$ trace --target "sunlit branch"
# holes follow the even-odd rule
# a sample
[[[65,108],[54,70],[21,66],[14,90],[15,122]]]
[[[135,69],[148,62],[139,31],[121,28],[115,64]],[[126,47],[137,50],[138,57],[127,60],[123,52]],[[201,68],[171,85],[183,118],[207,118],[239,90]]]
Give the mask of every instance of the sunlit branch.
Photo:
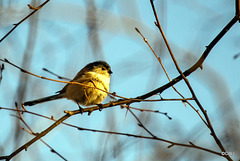
[[[34,10],[28,15],[18,22],[19,23],[14,24],[14,26],[0,41],[0,43],[10,34],[22,23],[26,20],[36,12],[40,9],[51,0],[47,0],[39,6],[35,8],[36,7],[32,7],[32,6],[28,4],[28,6],[31,10],[32,9]]]
[[[35,134],[34,132],[30,127],[24,120],[22,116],[20,111],[19,110],[17,103],[15,103],[15,105],[18,115],[18,117],[16,116],[19,120],[23,122],[23,123],[28,129],[28,130],[22,127],[22,129],[32,135],[36,136],[36,132]],[[67,159],[66,159],[59,153],[44,141],[42,139],[38,139],[43,143],[49,148],[50,148],[50,151],[54,153],[64,160],[67,161]]]
[[[164,72],[167,77],[170,83],[171,80],[160,58],[160,57],[157,56],[157,55],[151,46],[148,42],[146,38],[144,36],[139,30],[138,28],[135,28],[137,32],[141,35],[143,39],[147,44],[155,56],[158,60],[161,66],[164,71]],[[190,102],[186,100],[185,102],[189,104],[196,113],[197,111],[197,113],[202,120],[205,124],[205,125],[209,126],[208,125],[199,112]],[[177,93],[184,99],[184,96],[176,89],[174,85],[172,85],[172,87],[176,92]],[[167,41],[166,43],[168,44]],[[170,51],[171,53],[171,48]],[[193,99],[194,101],[194,98]]]
[[[5,59],[0,59],[0,61],[7,63],[15,67],[21,71],[21,72],[26,73],[35,77],[39,77],[38,78],[47,80],[61,83],[70,84],[75,84],[83,86],[90,88],[94,88],[104,92],[113,96],[114,97],[118,97],[124,99],[128,99],[130,98],[123,97],[116,94],[115,92],[111,93],[105,90],[98,88],[97,87],[88,85],[81,83],[73,81],[63,81],[49,78],[42,76],[40,76],[31,72],[28,71],[10,62],[9,60]]]
[[[119,135],[131,137],[142,139],[147,139],[159,141],[164,142],[169,144],[171,144],[167,147],[170,148],[174,146],[178,146],[191,148],[198,149],[214,154],[221,156],[222,156],[221,153],[205,148],[198,146],[197,145],[192,143],[193,142],[188,142],[191,144],[187,144],[179,143],[164,139],[157,137],[137,135],[135,134],[124,133],[111,131],[98,130],[94,129],[85,128],[77,126],[63,122],[61,122],[61,124],[75,128],[82,131],[89,131],[103,133],[117,135]],[[0,107],[0,109],[9,110],[19,112],[27,113],[31,114],[48,119],[54,121],[58,122],[60,124],[60,122],[59,121],[54,119],[53,117],[49,117],[38,114],[33,112],[22,110],[12,109],[8,108]],[[5,159],[9,158],[9,160],[12,159],[8,156],[2,156],[0,159]],[[62,119],[61,117],[60,119]]]
[[[169,116],[168,116],[167,112],[161,112],[158,110],[154,110],[144,109],[133,107],[126,105],[121,105],[122,108],[125,108],[130,109],[128,108],[142,112],[149,112],[162,114],[166,116],[167,118],[171,120],[172,118]]]
[[[192,70],[192,72],[191,73],[196,70],[198,67],[202,68],[202,64],[206,58],[209,54],[211,50],[216,44],[225,34],[239,19],[239,17],[238,12],[234,17],[227,25],[207,47],[205,51],[200,58],[197,63],[196,63],[188,70],[183,73],[181,71],[173,55],[165,37],[160,25],[153,1],[154,0],[150,0],[154,14],[155,17],[157,22],[155,23],[159,29],[161,33],[167,47],[175,65],[179,73],[180,73],[181,79],[185,79],[184,80],[197,104],[202,112],[207,122],[209,128],[214,139],[218,146],[222,151],[222,152],[226,152],[226,151],[222,144],[216,135],[214,130],[211,124],[211,122],[207,114],[207,111],[203,108],[201,104],[197,98],[189,82],[186,78],[186,76],[188,76],[190,73],[186,73],[187,71]],[[229,160],[233,160],[227,155],[224,157]],[[237,4],[235,5],[239,5],[239,1],[235,3]],[[239,8],[239,6],[238,7],[235,8]],[[189,74],[187,75],[184,74]]]

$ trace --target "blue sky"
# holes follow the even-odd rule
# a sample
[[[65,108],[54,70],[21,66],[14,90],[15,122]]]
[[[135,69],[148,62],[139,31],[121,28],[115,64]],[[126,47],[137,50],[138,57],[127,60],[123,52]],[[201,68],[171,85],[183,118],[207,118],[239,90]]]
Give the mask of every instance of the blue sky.
[[[119,95],[126,97],[135,97],[141,95],[167,83],[168,81],[159,63],[141,37],[134,29],[136,27],[141,31],[161,59],[171,79],[177,77],[178,73],[163,42],[160,34],[154,23],[155,19],[149,1],[133,1],[129,2],[125,0],[111,2],[105,1],[96,1],[96,13],[98,21],[97,32],[88,33],[86,22],[88,18],[86,12],[88,4],[84,1],[56,1],[52,0],[28,20],[24,22],[0,44],[0,59],[6,58],[18,66],[25,67],[30,71],[38,75],[55,78],[52,74],[44,72],[41,68],[46,68],[62,76],[73,78],[78,71],[88,63],[96,60],[103,59],[111,65],[113,73],[111,81],[110,92],[115,92]],[[188,78],[196,94],[203,106],[207,111],[217,134],[222,140],[227,149],[234,152],[230,145],[225,140],[227,130],[239,131],[239,110],[240,86],[239,82],[240,74],[240,59],[233,60],[233,56],[240,52],[240,37],[239,24],[235,24],[213,49],[203,64],[203,70],[198,69],[192,74]],[[163,30],[180,67],[184,71],[196,62],[203,52],[205,48],[234,16],[235,11],[234,1],[211,1],[207,3],[195,0],[175,1],[155,1],[156,7]],[[168,144],[155,141],[136,139],[130,137],[109,135],[77,130],[61,125],[42,138],[57,151],[69,160],[154,160],[158,154],[175,156],[170,160],[187,160],[195,159],[201,155],[208,155],[203,159],[218,160],[224,159],[205,152],[199,153],[195,150],[184,151],[184,148],[174,147],[167,149]],[[161,138],[183,143],[193,142],[200,146],[219,151],[211,136],[210,132],[192,108],[176,101],[174,102],[140,103],[131,104],[134,107],[157,110],[168,113],[174,120],[168,120],[165,116],[154,113],[141,113],[135,110],[136,114],[151,131]],[[23,101],[30,100],[53,94],[62,88],[64,84],[39,79],[25,74],[5,63],[5,69],[3,73],[3,79],[0,85],[0,106],[14,108],[14,102],[18,100],[20,87],[26,86],[21,94]],[[90,117],[86,115],[77,115],[65,121],[74,125],[94,129],[108,130],[141,135],[149,135],[138,126],[136,121],[129,112],[125,119],[126,109],[115,107],[101,112],[95,111]],[[17,119],[9,115],[15,113],[0,109],[0,126],[4,129],[0,131],[0,142],[4,148],[0,155],[7,155],[33,137],[24,131],[20,131],[18,141],[14,140],[15,124]],[[1,38],[12,28],[12,24],[17,22],[30,13],[27,4],[32,2],[13,1],[8,3],[3,3],[1,7],[0,36]],[[30,107],[28,110],[57,118],[63,116],[63,110],[75,110],[78,106],[70,101],[64,99]],[[16,156],[16,160],[47,160],[61,160],[58,156],[50,152],[47,147],[39,141],[30,146],[27,152],[22,152]],[[24,118],[35,132],[40,132],[50,125],[52,121],[24,113]],[[186,97],[192,97],[184,82],[179,82],[175,87]],[[164,98],[180,98],[171,88],[160,95]],[[89,41],[96,36],[99,38],[99,46]],[[233,159],[239,158],[236,150]],[[229,131],[230,140],[235,140]],[[109,102],[111,98],[107,98],[104,103]],[[90,22],[94,22],[95,18],[91,17]],[[160,98],[156,96],[152,98]]]

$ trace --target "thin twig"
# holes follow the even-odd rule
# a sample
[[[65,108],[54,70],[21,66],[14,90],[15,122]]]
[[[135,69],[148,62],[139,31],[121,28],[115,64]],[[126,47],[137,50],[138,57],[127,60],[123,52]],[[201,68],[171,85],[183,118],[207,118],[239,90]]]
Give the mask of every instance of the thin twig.
[[[170,148],[174,146],[179,146],[184,147],[193,148],[201,150],[214,154],[221,156],[222,156],[222,154],[218,152],[205,148],[198,146],[194,144],[184,144],[175,142],[160,138],[156,137],[157,138],[145,136],[132,134],[126,133],[122,133],[118,132],[108,131],[92,129],[84,128],[72,125],[71,126],[78,129],[79,130],[85,131],[89,131],[103,133],[111,134],[116,135],[120,135],[125,136],[138,138],[142,139],[146,139],[162,141],[163,142],[171,144],[167,147]]]
[[[130,98],[123,97],[116,94],[115,92],[111,93],[105,90],[92,86],[77,82],[73,81],[63,81],[49,78],[42,76],[40,76],[31,72],[28,71],[14,64],[7,59],[5,57],[4,59],[0,59],[0,61],[7,63],[13,66],[21,71],[21,72],[26,73],[33,76],[38,77],[38,78],[47,80],[61,83],[70,84],[75,84],[83,86],[90,88],[94,88],[106,93],[111,95],[114,96],[124,99],[128,99]]]
[[[198,149],[214,154],[221,156],[222,156],[221,153],[205,148],[198,146],[197,146],[194,144],[186,144],[178,143],[164,139],[156,137],[155,138],[151,136],[151,137],[139,135],[131,134],[127,133],[123,133],[110,131],[99,130],[93,129],[84,128],[77,126],[66,123],[62,121],[61,124],[63,124],[71,127],[76,128],[79,130],[90,131],[94,132],[105,133],[117,135],[121,135],[131,137],[146,139],[156,140],[171,144],[167,147],[170,148],[173,146],[179,146],[193,148]],[[58,122],[60,124],[59,120],[55,120],[53,117],[49,117],[41,115],[37,113],[32,112],[23,110],[19,110],[8,108],[0,107],[0,109],[9,110],[18,112],[18,111],[22,113],[27,113],[35,115],[39,117],[45,118],[51,120]],[[2,159],[6,159],[6,161],[9,157],[9,161],[10,160],[9,156],[2,156],[1,158],[0,156],[0,160]],[[73,115],[79,113],[72,113]],[[31,144],[27,145],[30,146]]]
[[[28,5],[30,9],[33,9],[33,11],[28,15],[18,22],[19,23],[14,24],[14,26],[0,41],[0,43],[11,33],[23,22],[26,20],[36,12],[40,9],[51,0],[46,0],[46,1],[36,8],[35,8],[30,5]]]
[[[95,107],[87,108],[83,109],[83,111],[78,110],[66,112],[68,113],[65,115],[48,128],[39,134],[27,143],[22,146],[14,152],[8,156],[2,157],[0,157],[0,159],[4,159],[9,160],[21,151],[25,149],[36,141],[44,136],[53,129],[61,123],[72,115],[78,114],[82,112],[91,112],[97,110],[99,110],[99,106],[93,106]],[[229,30],[238,19],[239,18],[234,17],[219,35],[212,41],[203,54],[199,60],[193,66],[183,73],[186,78],[188,76],[193,72],[202,64],[212,48],[213,48],[216,43],[213,41],[220,40],[222,36],[223,37],[225,33]],[[136,98],[137,99],[145,99],[154,95],[158,93],[162,93],[162,92],[178,82],[183,79],[183,75],[180,75],[174,79],[170,82],[154,90]],[[102,105],[101,108],[107,108],[123,104],[130,104],[134,102],[138,102],[139,101],[121,99],[114,102],[107,103]],[[214,153],[221,156],[222,156],[221,153]],[[161,139],[155,138],[156,140],[160,140]],[[189,146],[193,146],[191,143]],[[155,139],[153,138],[151,137],[151,139]],[[174,144],[172,145],[176,145],[178,144]]]
[[[162,114],[166,116],[167,118],[171,120],[172,118],[169,116],[168,116],[167,112],[161,112],[158,110],[154,110],[144,109],[133,107],[126,105],[121,105],[121,107],[129,109],[128,108],[135,110],[137,110],[141,112],[150,112]]]
[[[22,129],[30,134],[35,136],[36,134],[24,120],[19,110],[17,103],[15,103],[15,106],[19,117],[16,117],[20,119],[20,121],[22,121],[24,125],[28,128],[28,130],[24,128],[22,128]],[[65,158],[59,153],[44,141],[42,139],[38,139],[43,143],[49,148],[50,148],[51,152],[55,153],[57,155],[64,160],[67,161],[67,159]]]
[[[138,125],[141,127],[154,138],[157,138],[154,134],[147,129],[140,120],[132,111],[128,106],[127,108],[130,112],[135,118],[138,122]]]
[[[56,127],[65,120],[71,116],[70,114],[66,114],[45,130],[40,133],[36,134],[36,136],[31,140],[20,147],[12,153],[10,155],[6,156],[4,156],[0,157],[0,160],[3,160],[4,159],[8,161],[23,150],[27,150],[27,148],[35,142],[40,139]]]
[[[186,78],[186,76],[180,69],[172,53],[168,43],[162,30],[160,25],[153,1],[154,0],[150,0],[155,17],[157,22],[156,23],[156,24],[160,31],[167,47],[174,63],[177,69],[181,76],[184,80],[190,91],[197,104],[204,115],[205,118],[208,124],[208,128],[209,128],[214,139],[218,146],[222,151],[222,152],[226,152],[226,151],[222,144],[216,135],[206,111],[202,106],[198,99],[197,98],[189,82]],[[194,69],[195,71],[198,67],[202,68],[202,64],[214,46],[224,35],[236,22],[238,19],[239,21],[239,16],[237,13],[234,17],[227,25],[217,36],[210,44],[205,51],[202,56],[197,63],[195,63],[193,67],[195,67]],[[225,158],[229,160],[233,160],[227,155],[226,154]],[[239,5],[236,1],[236,5]],[[235,8],[239,8],[239,6],[238,7]]]
[[[2,80],[2,75],[3,71],[5,68],[4,69],[4,64],[2,64],[0,68],[0,85]]]
[[[236,10],[236,18],[237,16],[240,24],[240,0],[236,0],[235,2]]]
[[[116,94],[116,92],[114,92],[112,93],[105,90],[103,90],[99,88],[98,88],[93,84],[95,86],[91,86],[77,82],[72,81],[68,82],[70,81],[63,81],[49,78],[42,76],[40,76],[31,72],[28,71],[14,64],[8,60],[6,59],[0,59],[0,61],[5,62],[13,66],[21,71],[21,72],[26,73],[30,75],[34,76],[38,78],[47,80],[61,83],[74,84],[75,84],[91,88],[94,88],[102,91],[108,93],[114,100],[115,98],[116,97],[127,100],[131,100],[135,102],[140,102],[145,101],[143,102],[156,101],[180,101],[193,100],[193,98],[174,99],[148,99],[148,100],[136,98],[127,98]]]
[[[55,76],[59,79],[64,79],[70,81],[71,81],[71,79],[64,77],[61,76],[45,68],[43,68],[43,70]]]
[[[144,35],[142,34],[138,28],[135,28],[136,31],[141,35],[143,39],[151,50],[152,52],[158,60],[161,66],[164,71],[165,75],[166,75],[170,83],[171,80],[161,60],[161,58],[157,56],[157,55],[151,46],[148,42]],[[196,109],[190,102],[186,100],[185,102],[187,102],[190,106],[199,116],[205,124],[205,125],[209,126],[208,125],[199,112],[200,111]],[[184,96],[176,89],[174,85],[172,85],[172,87],[176,92],[178,94],[184,99]],[[168,44],[167,41],[166,43]],[[193,99],[194,101],[194,98]]]

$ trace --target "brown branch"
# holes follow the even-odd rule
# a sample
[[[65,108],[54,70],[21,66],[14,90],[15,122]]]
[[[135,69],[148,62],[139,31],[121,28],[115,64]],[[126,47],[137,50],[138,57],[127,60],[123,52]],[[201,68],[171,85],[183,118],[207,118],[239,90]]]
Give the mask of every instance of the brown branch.
[[[179,66],[178,65],[178,64],[173,54],[169,44],[165,36],[160,24],[155,8],[153,1],[154,0],[150,0],[151,5],[153,10],[156,21],[157,21],[156,24],[159,29],[160,32],[164,40],[165,44],[166,45],[172,59],[177,70],[181,75],[185,81],[187,81],[186,78],[182,72]]]
[[[23,150],[27,150],[27,148],[35,142],[40,139],[56,127],[65,120],[71,116],[72,115],[66,114],[45,130],[40,133],[36,134],[36,136],[31,140],[25,144],[23,145],[15,151],[9,155],[7,156],[2,156],[1,155],[0,160],[6,159],[4,160],[8,161],[16,155]]]
[[[240,0],[236,0],[235,2],[236,10],[236,18],[237,16],[240,23]]]
[[[0,41],[0,43],[11,33],[23,22],[31,16],[40,9],[51,0],[46,0],[46,1],[36,8],[35,8],[28,4],[29,8],[34,10],[28,15],[18,22],[19,23],[14,24],[14,26]]]
[[[141,127],[154,138],[157,138],[157,136],[156,136],[145,127],[140,120],[132,111],[128,106],[127,108],[130,112],[135,118],[138,122],[138,125]]]
[[[146,42],[150,49],[158,60],[161,66],[164,71],[164,72],[167,77],[170,83],[171,80],[160,58],[160,57],[157,56],[157,55],[151,46],[148,42],[146,38],[144,36],[139,30],[138,28],[135,28],[137,32],[141,35],[144,41]],[[189,104],[192,108],[199,116],[205,124],[205,125],[209,126],[208,125],[199,112],[190,102],[186,100],[185,102]],[[184,100],[184,96],[176,89],[174,85],[172,85],[172,87],[178,95],[180,95]],[[162,29],[161,31],[161,27],[159,23],[161,33],[164,35]],[[169,45],[168,45],[169,49],[170,54],[171,53],[171,49],[170,49]],[[168,44],[167,41],[166,40],[166,44]],[[174,59],[174,56],[173,57]],[[194,101],[194,98],[193,99]]]
[[[59,79],[63,79],[66,80],[71,81],[71,79],[61,76],[45,68],[42,68],[43,70],[55,76]]]
[[[22,121],[24,125],[28,128],[28,130],[24,128],[22,128],[22,129],[30,134],[35,136],[36,134],[24,120],[22,116],[20,111],[19,110],[17,103],[15,101],[15,105],[18,115],[17,119],[18,118],[21,122]],[[64,160],[67,161],[67,159],[66,159],[59,153],[44,141],[42,139],[38,139],[43,143],[49,148],[50,148],[50,151],[54,153]]]
[[[22,72],[33,76],[38,78],[51,81],[56,82],[68,84],[75,84],[83,86],[90,88],[94,88],[106,93],[114,97],[117,97],[122,99],[126,99],[127,100],[132,98],[127,98],[116,94],[116,92],[114,92],[112,93],[102,89],[95,87],[97,86],[92,86],[77,82],[73,81],[63,81],[49,78],[42,76],[40,76],[31,72],[28,71],[18,66],[11,62],[7,59],[6,58],[2,59],[0,57],[0,61],[7,63],[13,66],[18,69]],[[138,102],[141,102],[139,99]]]
[[[238,20],[239,19],[236,15],[224,28],[216,37],[206,48],[206,49],[200,58],[191,68],[184,72],[184,74],[190,73],[194,71],[200,66],[201,66],[204,61],[209,54],[211,50],[217,43],[229,30]],[[207,111],[203,108],[198,99],[195,99],[196,102],[200,109],[204,115],[209,126],[208,126],[215,141],[219,147],[222,151],[222,152],[226,152],[226,151],[221,142],[216,135],[216,134],[212,126],[208,116],[207,113]],[[232,159],[227,155],[224,156],[224,157],[229,160],[231,161]]]
[[[21,71],[21,72],[26,73],[35,77],[46,80],[62,83],[69,84],[75,84],[83,86],[90,88],[94,88],[104,92],[115,97],[118,97],[124,99],[130,99],[122,96],[117,95],[116,92],[114,92],[112,93],[102,89],[98,88],[97,87],[88,85],[81,83],[73,81],[63,81],[49,78],[42,76],[40,76],[31,72],[28,71],[14,64],[7,59],[5,57],[4,59],[0,59],[0,61],[7,63],[13,66]]]
[[[100,108],[99,106],[95,106],[90,108],[85,108],[81,111],[82,110],[68,111],[64,111],[68,114],[65,115],[48,128],[39,134],[34,138],[27,143],[22,146],[10,155],[5,157],[0,157],[0,159],[4,159],[9,160],[21,151],[25,149],[33,143],[45,135],[50,131],[60,124],[60,123],[68,118],[72,115],[81,113],[82,112],[88,112],[89,114],[94,111],[99,110]],[[211,50],[215,45],[236,22],[237,22],[238,18],[235,16],[227,25],[208,46],[205,51],[197,62],[190,68],[183,73],[186,78],[188,76],[197,69],[204,61],[208,55]],[[134,99],[145,99],[162,92],[183,79],[183,75],[180,75],[174,79],[170,82],[158,88],[143,95],[137,97]],[[108,108],[119,105],[126,104],[130,105],[132,103],[137,102],[141,102],[138,100],[125,99],[121,99],[116,101],[104,104],[101,106],[101,109],[106,108]],[[220,142],[216,136],[216,135],[212,128],[212,134],[216,141],[218,145],[221,145],[221,150],[224,149]],[[226,158],[231,159],[229,156],[225,156]],[[205,111],[203,115],[207,115]],[[42,79],[46,77],[41,77]],[[208,118],[207,121],[209,122]]]
[[[191,144],[187,144],[179,143],[171,141],[157,137],[137,135],[133,134],[125,133],[110,131],[99,130],[86,128],[81,127],[70,124],[63,122],[60,123],[71,127],[76,128],[79,130],[85,131],[89,131],[103,133],[111,134],[116,135],[120,135],[125,136],[138,138],[143,139],[147,139],[160,141],[171,144],[167,147],[170,148],[174,146],[177,146],[193,148],[198,149],[214,154],[221,156],[222,156],[221,153],[215,151],[202,147],[196,145],[191,142],[188,142]],[[32,112],[23,110],[19,110],[8,108],[0,107],[0,109],[9,110],[19,112],[27,113],[35,115],[41,117],[51,120],[56,121],[53,117],[49,117],[45,116]],[[10,160],[9,156],[2,156],[1,158],[0,156],[0,160],[6,159],[6,161],[9,157],[9,161]],[[75,114],[77,114],[76,112]]]
[[[190,68],[182,74],[177,77],[170,82],[154,90],[136,98],[137,99],[145,99],[154,95],[158,93],[161,93],[168,88],[182,80],[183,78],[188,76],[193,72],[199,67],[200,67],[207,57],[211,50],[215,45],[225,34],[237,21],[239,18],[235,16],[228,24],[208,46],[205,51],[197,62]],[[21,151],[28,148],[28,147],[39,139],[46,135],[46,134],[52,130],[65,120],[69,118],[71,116],[75,114],[78,114],[82,112],[86,112],[90,113],[93,111],[99,110],[101,108],[98,106],[93,106],[95,107],[86,108],[81,111],[80,110],[70,111],[65,111],[67,114],[62,117],[58,120],[52,125],[45,130],[38,134],[31,140],[22,146],[14,152],[8,156],[2,157],[0,157],[0,159],[4,159],[9,160]],[[122,99],[114,102],[106,103],[108,104],[103,104],[101,107],[102,109],[124,104],[128,104],[128,105],[135,102],[141,102],[139,101],[128,99]],[[151,137],[148,139],[152,139],[164,141],[169,143],[173,145],[177,145],[182,146],[182,144],[173,143],[163,139],[155,138]],[[215,133],[213,130],[212,134],[215,139],[222,150],[221,143],[217,138]],[[184,144],[185,147],[192,147],[196,148],[194,144],[186,145]],[[206,112],[207,111],[203,111],[204,115],[206,115],[206,118],[208,118]],[[232,159],[228,156],[223,156],[225,157],[229,160],[231,160]],[[222,156],[221,153],[214,152],[216,153],[213,153]],[[203,108],[201,108],[201,104],[199,102],[201,110],[203,110]],[[210,123],[209,119],[206,121]]]
[[[189,82],[186,78],[185,71],[183,74],[181,71],[172,53],[168,43],[162,30],[160,25],[153,1],[154,0],[150,0],[154,14],[155,17],[157,22],[155,23],[159,29],[161,33],[167,47],[174,63],[180,75],[184,80],[197,104],[202,112],[208,124],[208,128],[209,128],[214,139],[218,146],[222,151],[222,152],[226,152],[226,151],[222,144],[216,135],[206,111],[202,106],[198,99],[197,98]],[[211,50],[215,45],[225,34],[239,19],[239,11],[238,13],[239,7],[239,1],[237,2],[236,0],[236,5],[238,5],[236,10],[238,10],[235,12],[238,12],[234,17],[227,25],[217,36],[209,45],[205,51],[200,58],[199,61],[192,66],[193,71],[195,71],[198,67],[202,68],[202,64],[210,52]],[[233,160],[227,155],[224,157],[229,160]]]
[[[122,108],[124,108],[136,110],[142,112],[150,112],[162,114],[165,115],[169,120],[173,119],[169,116],[168,116],[167,112],[161,112],[158,110],[154,110],[144,109],[133,107],[126,105],[121,105]]]
[[[189,144],[178,143],[176,142],[171,141],[157,137],[151,137],[139,135],[132,134],[126,133],[122,133],[118,132],[108,131],[92,129],[84,128],[72,125],[69,126],[79,129],[77,130],[88,131],[103,133],[111,134],[116,135],[120,135],[125,136],[138,138],[143,139],[147,139],[160,141],[171,144],[167,147],[170,148],[174,146],[178,146],[192,148],[201,150],[214,154],[221,156],[222,156],[222,154],[218,152],[205,148],[201,147],[196,145],[191,142],[189,142]]]
[[[2,64],[0,68],[0,85],[2,80],[2,75],[3,71],[5,68],[4,69],[4,64]]]
[[[95,86],[91,86],[77,82],[72,81],[68,82],[70,81],[63,81],[49,78],[42,76],[40,76],[31,72],[28,71],[14,64],[5,58],[6,59],[0,59],[0,61],[7,63],[13,66],[18,69],[22,72],[33,76],[41,79],[57,82],[61,83],[74,84],[80,85],[83,86],[90,88],[94,88],[102,91],[107,93],[111,96],[116,100],[115,97],[116,97],[127,100],[133,100],[135,102],[140,102],[145,101],[143,102],[156,101],[182,101],[193,100],[193,98],[174,99],[162,99],[164,98],[158,99],[151,99],[153,100],[147,99],[149,100],[134,98],[127,98],[116,94],[116,92],[114,92],[112,93],[105,90],[103,90],[99,88],[98,89],[94,83],[93,85]]]
[[[239,19],[235,16],[222,30],[214,39],[206,48],[206,49],[202,55],[196,63],[191,67],[184,72],[183,73],[185,77],[189,76],[192,73],[199,68],[209,54],[212,49],[216,44],[230,29],[238,20]],[[145,99],[150,97],[154,95],[154,94],[161,93],[168,88],[177,83],[183,79],[182,75],[179,75],[179,76],[173,79],[168,83],[160,87],[145,94],[141,96],[135,98],[138,99]]]
[[[91,86],[77,82],[65,81],[58,80],[49,78],[35,74],[24,69],[14,64],[8,60],[6,59],[0,59],[0,61],[7,63],[13,66],[18,69],[22,72],[33,76],[38,78],[47,80],[62,83],[75,84],[91,88],[94,88],[102,91],[107,93],[115,100],[116,100],[115,97],[116,97],[127,100],[131,100],[135,102],[142,102],[142,101],[146,102],[159,101],[181,101],[186,102],[188,100],[194,100],[193,98],[189,98],[175,99],[166,99],[160,98],[162,99],[148,99],[148,100],[136,98],[127,98],[116,94],[116,92],[112,92],[112,93],[98,88],[94,85],[95,86]],[[58,76],[62,78],[64,77]]]

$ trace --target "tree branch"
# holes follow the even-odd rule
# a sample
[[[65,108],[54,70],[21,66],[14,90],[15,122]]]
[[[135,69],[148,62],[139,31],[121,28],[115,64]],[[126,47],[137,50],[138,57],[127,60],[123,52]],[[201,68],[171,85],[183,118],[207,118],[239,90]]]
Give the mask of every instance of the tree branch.
[[[46,0],[46,1],[36,8],[35,8],[30,5],[27,6],[31,9],[33,9],[33,11],[28,15],[18,22],[19,23],[14,24],[14,26],[0,41],[0,43],[11,33],[23,22],[31,16],[40,9],[51,0]]]

